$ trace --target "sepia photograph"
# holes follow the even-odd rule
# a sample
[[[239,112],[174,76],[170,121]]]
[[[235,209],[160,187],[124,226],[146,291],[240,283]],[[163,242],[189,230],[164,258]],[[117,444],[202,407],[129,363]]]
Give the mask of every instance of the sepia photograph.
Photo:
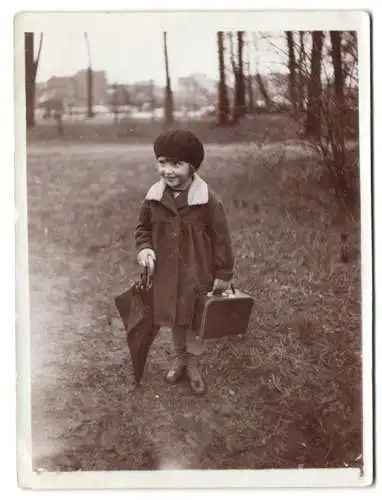
[[[148,487],[148,481],[168,487],[243,486],[260,485],[363,486],[372,482],[372,300],[369,16],[364,12],[262,12],[217,13],[22,13],[15,17],[16,194],[18,401],[18,471],[20,487],[79,488],[85,476],[88,487]]]

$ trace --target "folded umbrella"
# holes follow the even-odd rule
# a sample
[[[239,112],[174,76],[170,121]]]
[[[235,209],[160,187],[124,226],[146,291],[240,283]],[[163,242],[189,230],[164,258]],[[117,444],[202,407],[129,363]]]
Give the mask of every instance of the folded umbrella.
[[[140,280],[136,281],[128,290],[114,299],[118,311],[127,333],[127,341],[131,358],[136,383],[139,383],[143,375],[147,356],[153,341],[159,330],[153,323],[153,296],[152,285],[149,281],[147,268],[145,268]]]

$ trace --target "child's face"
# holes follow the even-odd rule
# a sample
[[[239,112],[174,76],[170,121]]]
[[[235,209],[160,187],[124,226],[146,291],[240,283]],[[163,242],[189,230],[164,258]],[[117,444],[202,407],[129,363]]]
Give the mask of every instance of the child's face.
[[[158,157],[157,160],[157,166],[159,175],[163,178],[165,182],[170,188],[175,189],[181,189],[187,185],[192,175],[193,169],[189,163],[172,158]]]

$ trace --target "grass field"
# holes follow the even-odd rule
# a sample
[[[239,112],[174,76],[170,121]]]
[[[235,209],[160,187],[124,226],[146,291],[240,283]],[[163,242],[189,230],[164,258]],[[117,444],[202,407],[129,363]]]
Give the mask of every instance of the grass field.
[[[344,217],[331,194],[323,166],[300,147],[275,143],[260,148],[247,143],[207,146],[207,160],[200,173],[222,197],[227,210],[236,257],[235,286],[255,296],[255,307],[246,337],[230,338],[209,342],[200,362],[210,391],[202,398],[193,398],[185,382],[170,388],[163,380],[171,347],[169,332],[162,331],[152,347],[141,387],[133,390],[130,363],[123,329],[113,306],[113,297],[126,288],[137,275],[132,234],[140,201],[155,176],[150,147],[129,144],[102,145],[46,144],[41,139],[28,147],[29,246],[31,283],[33,467],[59,471],[84,470],[190,468],[290,468],[362,466],[362,435],[359,223]]]
[[[56,143],[99,143],[146,144],[151,142],[153,138],[163,130],[163,121],[134,120],[127,118],[122,118],[118,124],[103,123],[96,119],[68,120],[63,122],[63,131],[60,135],[53,119],[39,122],[37,126],[28,131],[28,141],[35,143],[43,142]],[[193,120],[186,122],[174,123],[174,125],[185,125],[196,133],[203,142],[218,143],[234,143],[257,140],[272,142],[277,140],[294,139],[298,137],[298,126],[285,114],[265,114],[244,119],[234,127],[216,127],[215,119]]]

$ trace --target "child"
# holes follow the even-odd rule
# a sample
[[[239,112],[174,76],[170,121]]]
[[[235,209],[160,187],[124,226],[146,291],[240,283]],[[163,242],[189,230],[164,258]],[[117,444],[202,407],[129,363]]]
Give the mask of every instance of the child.
[[[157,161],[157,170],[161,179],[150,188],[141,207],[138,224],[135,233],[138,264],[143,267],[148,267],[153,281],[154,305],[154,321],[157,326],[171,326],[175,357],[164,380],[173,385],[186,371],[193,394],[203,394],[207,389],[199,371],[195,359],[187,350],[187,334],[191,327],[196,296],[211,290],[224,292],[229,286],[232,278],[234,262],[228,226],[221,201],[203,179],[196,173],[204,159],[204,148],[201,142],[191,131],[179,129],[165,132],[158,136],[154,143],[154,151]]]

